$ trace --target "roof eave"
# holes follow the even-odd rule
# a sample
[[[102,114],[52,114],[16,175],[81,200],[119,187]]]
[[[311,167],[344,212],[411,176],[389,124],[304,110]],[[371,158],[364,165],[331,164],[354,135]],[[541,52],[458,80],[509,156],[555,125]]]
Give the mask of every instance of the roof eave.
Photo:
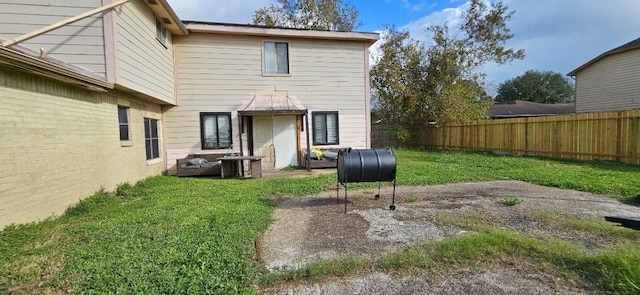
[[[184,23],[180,20],[175,12],[171,7],[166,0],[155,0],[156,4],[152,4],[145,0],[145,2],[152,10],[155,14],[161,17],[166,17],[172,21],[172,24],[163,23],[172,34],[185,36],[189,35],[189,31],[186,27]]]
[[[379,33],[347,32],[325,31],[272,28],[248,27],[218,25],[212,24],[192,23],[185,25],[190,32],[199,33],[222,34],[233,35],[256,36],[279,38],[285,37],[290,38],[318,39],[333,40],[358,41],[365,42],[370,45],[376,42],[379,38]]]
[[[20,69],[65,82],[75,81],[79,83],[72,83],[95,91],[99,91],[103,92],[114,88],[113,84],[104,81],[72,70],[45,60],[38,59],[23,53],[1,46],[0,47],[0,63],[16,67]]]
[[[639,49],[640,45],[625,47],[626,44],[619,47],[603,53],[584,64],[568,73],[567,72],[567,76],[575,77],[576,76],[578,72],[608,56],[609,56],[629,51]],[[632,41],[633,42],[637,40]]]

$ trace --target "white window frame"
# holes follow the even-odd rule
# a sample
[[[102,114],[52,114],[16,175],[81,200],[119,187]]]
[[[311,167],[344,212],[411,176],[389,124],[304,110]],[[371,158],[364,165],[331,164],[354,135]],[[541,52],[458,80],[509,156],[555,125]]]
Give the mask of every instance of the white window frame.
[[[261,63],[262,73],[263,76],[281,76],[286,77],[291,76],[291,42],[276,40],[263,40],[261,48],[262,54],[262,59]],[[277,68],[275,73],[271,73],[267,72],[267,55],[265,48],[267,43],[272,43],[276,44],[276,49],[278,44],[287,44],[287,73],[278,73]],[[278,63],[276,60],[276,67]],[[277,51],[276,53],[276,59],[277,57]]]
[[[145,145],[145,152],[147,161],[153,161],[160,158],[161,156],[160,129],[160,120],[153,118],[144,117],[143,123],[144,121]],[[155,128],[156,137],[153,136],[152,124],[155,120],[156,130]],[[156,147],[157,152],[157,156],[154,152],[153,148]],[[154,141],[158,145],[154,146]],[[148,144],[151,144],[150,148],[149,148]],[[151,155],[149,154],[149,150],[151,151]]]

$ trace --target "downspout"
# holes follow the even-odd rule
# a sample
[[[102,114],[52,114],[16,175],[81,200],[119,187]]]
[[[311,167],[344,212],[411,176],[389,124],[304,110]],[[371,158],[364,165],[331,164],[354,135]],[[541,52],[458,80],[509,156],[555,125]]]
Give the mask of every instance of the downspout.
[[[105,11],[110,10],[118,6],[126,3],[131,0],[121,0],[92,10],[56,23],[50,25],[32,32],[25,34],[4,42],[1,45],[5,47],[9,47],[28,40],[32,39],[41,35],[57,29],[64,26],[81,20],[87,18],[91,16]]]
[[[242,116],[239,111],[238,113],[238,117],[239,135],[239,140],[240,156],[243,156],[243,141],[242,137],[243,131]],[[241,166],[240,168],[243,172],[244,174],[244,161],[240,161]]]
[[[308,172],[311,171],[310,163],[311,159],[310,152],[311,154],[310,144],[309,125],[308,114],[308,110],[305,110],[305,122],[306,136],[307,152],[305,156],[305,159],[306,169]]]

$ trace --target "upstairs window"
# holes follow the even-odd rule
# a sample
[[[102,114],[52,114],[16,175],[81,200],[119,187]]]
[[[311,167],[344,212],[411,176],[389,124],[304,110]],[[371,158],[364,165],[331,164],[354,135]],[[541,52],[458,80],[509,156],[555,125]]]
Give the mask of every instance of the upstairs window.
[[[119,131],[120,135],[120,141],[129,141],[130,139],[129,128],[129,108],[125,106],[118,106]]]
[[[166,30],[163,26],[161,22],[157,19],[156,20],[156,36],[159,41],[166,47],[166,38],[167,40]]]
[[[338,119],[338,112],[312,112],[313,130],[313,145],[335,145],[339,144]]]
[[[230,113],[200,113],[201,127],[201,137],[202,149],[223,149],[232,147],[231,120]]]
[[[288,43],[282,42],[264,42],[263,57],[264,64],[263,69],[264,74],[271,75],[287,75],[290,73],[289,68],[289,48]]]

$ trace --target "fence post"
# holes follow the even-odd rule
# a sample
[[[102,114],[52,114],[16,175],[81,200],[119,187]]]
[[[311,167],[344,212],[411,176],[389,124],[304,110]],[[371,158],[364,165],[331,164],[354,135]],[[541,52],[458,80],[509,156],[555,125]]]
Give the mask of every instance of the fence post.
[[[528,120],[530,118],[526,117],[525,116],[524,123],[524,128],[525,132],[524,137],[525,142],[524,149],[524,155],[528,155],[529,139]]]
[[[556,140],[555,144],[553,146],[553,156],[556,158],[560,158],[560,122],[555,122],[555,128],[551,129],[555,133],[554,136]]]
[[[639,135],[640,133],[640,117],[636,116],[632,117],[631,136],[631,145],[630,150],[631,148],[632,158],[629,162],[635,164],[640,164],[639,149],[640,149],[639,144],[638,136],[633,136],[635,135]]]
[[[622,147],[622,112],[620,111],[618,112],[617,113],[617,118],[616,143],[616,161],[620,162],[621,161]]]

